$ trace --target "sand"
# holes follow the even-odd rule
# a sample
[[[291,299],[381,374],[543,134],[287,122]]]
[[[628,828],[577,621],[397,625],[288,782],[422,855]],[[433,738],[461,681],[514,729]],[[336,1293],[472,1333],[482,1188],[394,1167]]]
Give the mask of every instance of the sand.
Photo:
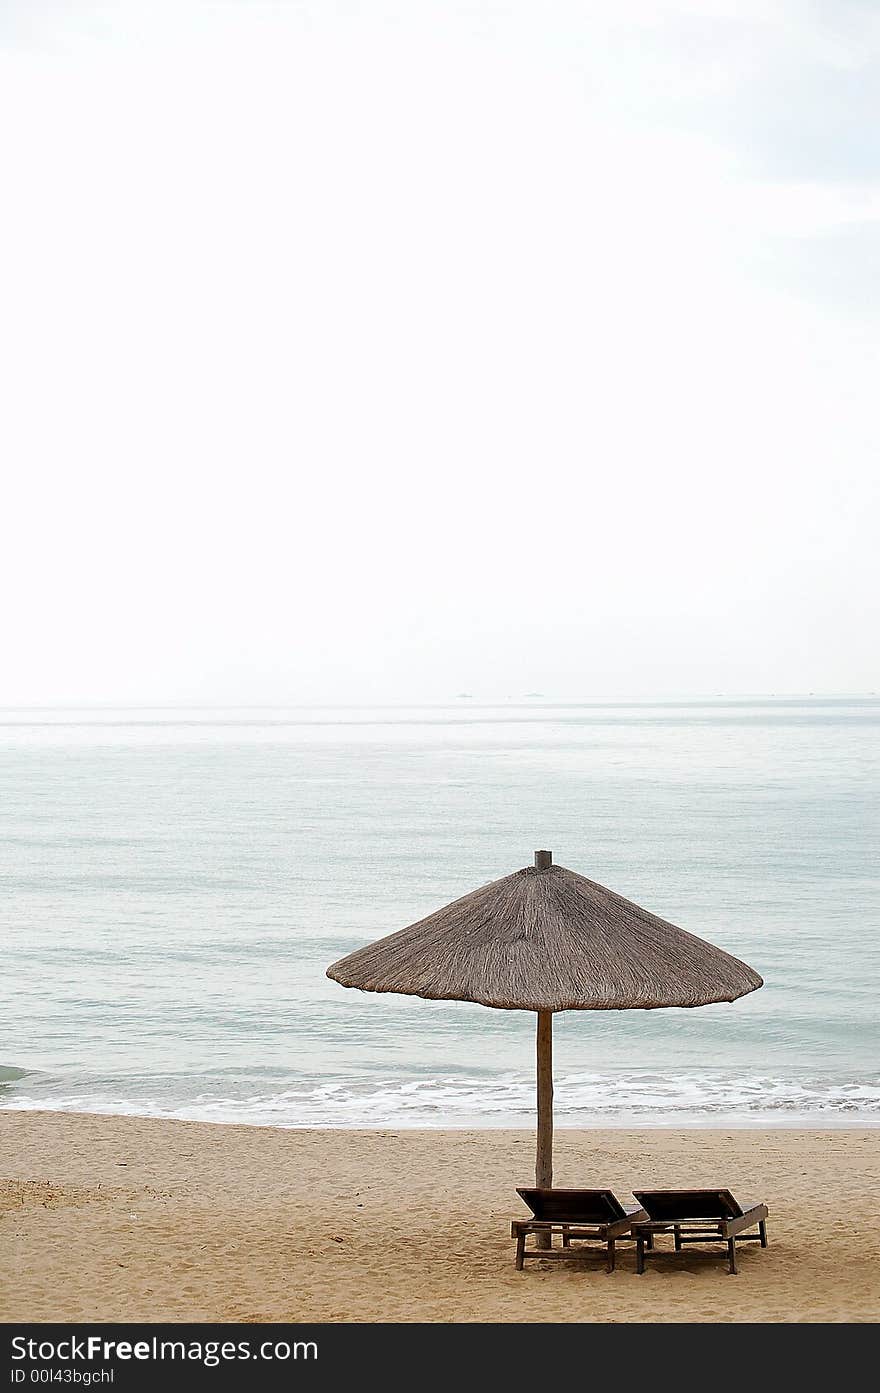
[[[555,1182],[560,1185],[613,1185],[622,1198],[636,1185],[728,1185],[742,1198],[766,1201],[770,1208],[768,1250],[745,1244],[738,1276],[728,1276],[723,1261],[669,1258],[636,1277],[631,1247],[621,1252],[616,1273],[606,1275],[600,1255],[514,1269],[509,1217],[524,1213],[513,1186],[529,1182],[534,1143],[528,1133],[511,1131],[300,1131],[100,1116],[0,1111],[0,1318],[7,1320],[406,1321],[871,1321],[880,1315],[880,1130],[558,1131]]]

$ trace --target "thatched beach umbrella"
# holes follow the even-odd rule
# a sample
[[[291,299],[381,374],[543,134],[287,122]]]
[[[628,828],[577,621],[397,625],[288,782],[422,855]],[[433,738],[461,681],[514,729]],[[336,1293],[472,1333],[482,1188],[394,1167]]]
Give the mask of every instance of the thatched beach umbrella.
[[[470,1002],[501,1009],[537,1012],[537,1187],[552,1186],[553,1083],[552,1078],[552,1013],[565,1010],[615,1010],[693,1007],[734,1000],[762,986],[762,978],[750,967],[709,943],[661,919],[601,885],[552,862],[550,851],[537,851],[534,864],[479,888],[410,926],[359,949],[328,968],[326,974],[346,987]]]

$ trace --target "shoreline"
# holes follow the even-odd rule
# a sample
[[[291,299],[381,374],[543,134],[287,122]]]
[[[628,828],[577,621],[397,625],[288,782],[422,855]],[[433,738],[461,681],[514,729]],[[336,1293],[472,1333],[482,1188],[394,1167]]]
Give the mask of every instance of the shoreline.
[[[446,1119],[433,1124],[423,1122],[389,1121],[368,1126],[357,1123],[327,1124],[243,1121],[235,1118],[183,1116],[176,1114],[81,1109],[47,1106],[22,1106],[3,1102],[0,1106],[0,1120],[6,1114],[38,1115],[156,1122],[264,1131],[349,1133],[394,1131],[433,1134],[438,1133],[527,1132],[533,1121],[529,1118],[504,1119],[496,1122],[475,1117],[459,1122]],[[830,1118],[806,1115],[771,1121],[765,1117],[749,1118],[722,1115],[703,1120],[690,1117],[664,1117],[658,1120],[633,1116],[624,1120],[579,1121],[571,1123],[554,1118],[554,1132],[656,1132],[677,1131],[700,1132],[734,1131],[761,1132],[789,1131],[813,1133],[880,1130],[880,1117]]]
[[[598,1256],[514,1268],[509,1219],[525,1213],[514,1186],[531,1182],[535,1135],[520,1129],[307,1129],[6,1108],[0,1111],[0,1299],[5,1320],[406,1321],[876,1321],[880,1316],[880,1134],[878,1128],[558,1128],[554,1180],[559,1186],[612,1186],[624,1203],[638,1186],[728,1186],[739,1199],[768,1204],[770,1246],[745,1245],[738,1278],[727,1278],[725,1264],[688,1255],[654,1263],[637,1278],[631,1247],[622,1246],[617,1273],[606,1275]]]
[[[205,1072],[149,1070],[119,1073],[19,1065],[0,1066],[0,1111],[54,1111],[285,1128],[350,1129],[384,1127],[449,1130],[516,1129],[535,1125],[534,1071],[450,1069],[435,1074],[402,1070],[330,1071],[318,1076],[279,1065],[235,1069],[228,1065]],[[856,1129],[880,1127],[880,1076],[875,1062],[843,1071],[815,1068],[736,1071],[732,1066],[596,1068],[583,1074],[571,1068],[556,1070],[556,1126],[572,1128],[625,1130],[636,1128]]]

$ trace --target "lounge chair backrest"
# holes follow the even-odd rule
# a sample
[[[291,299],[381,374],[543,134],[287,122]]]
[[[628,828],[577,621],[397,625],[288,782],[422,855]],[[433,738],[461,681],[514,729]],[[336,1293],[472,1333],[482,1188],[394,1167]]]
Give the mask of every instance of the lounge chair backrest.
[[[529,1207],[536,1219],[544,1221],[601,1224],[612,1222],[626,1217],[626,1211],[611,1190],[539,1189],[518,1188],[517,1192]]]
[[[633,1192],[635,1198],[643,1207],[652,1221],[665,1221],[704,1219],[728,1219],[740,1216],[743,1211],[728,1189],[702,1190],[642,1190]]]

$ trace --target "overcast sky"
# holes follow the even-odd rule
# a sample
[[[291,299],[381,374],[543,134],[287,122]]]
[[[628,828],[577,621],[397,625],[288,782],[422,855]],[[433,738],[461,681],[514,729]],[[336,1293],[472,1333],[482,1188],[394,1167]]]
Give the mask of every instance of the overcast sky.
[[[880,6],[870,0],[550,0],[114,0],[1,0],[0,9],[2,491],[0,704],[86,702],[305,702],[505,696],[843,691],[878,689],[878,349]]]

